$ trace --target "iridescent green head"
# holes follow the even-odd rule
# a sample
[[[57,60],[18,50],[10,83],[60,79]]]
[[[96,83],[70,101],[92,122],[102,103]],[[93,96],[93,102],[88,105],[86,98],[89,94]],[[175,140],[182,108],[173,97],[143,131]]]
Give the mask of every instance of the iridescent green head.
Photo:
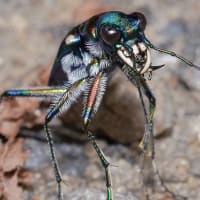
[[[151,58],[149,48],[174,56],[181,60],[187,64],[198,69],[200,68],[195,65],[190,61],[183,57],[178,55],[174,52],[167,50],[162,49],[157,47],[148,40],[145,35],[144,32],[146,25],[146,19],[143,14],[138,12],[134,12],[130,14],[126,14],[118,11],[109,11],[111,12],[102,13],[91,18],[83,24],[84,28],[83,29],[85,33],[89,34],[89,37],[101,42],[103,49],[110,53],[116,53],[120,58],[123,62],[130,66],[135,68],[141,74],[142,74],[151,68],[151,70],[155,70],[165,65],[157,66],[151,66]],[[139,66],[139,68],[136,67]]]
[[[104,50],[109,53],[116,53],[122,60],[130,66],[134,66],[134,60],[142,51],[143,57],[143,65],[146,65],[150,66],[150,55],[145,44],[143,43],[145,38],[144,32],[146,25],[146,18],[142,13],[136,12],[130,14],[126,14],[118,11],[112,11],[97,15],[93,17],[84,23],[83,27],[84,27],[82,31],[89,34],[89,37],[95,40],[100,42]]]
[[[133,13],[129,15],[119,12],[110,12],[104,14],[99,17],[99,19],[97,23],[97,29],[99,37],[107,44],[110,45],[114,45],[123,44],[132,40],[135,42],[136,40],[140,40],[141,43],[142,36],[146,25],[146,20],[143,14],[139,13]]]
[[[104,44],[113,48],[117,48],[120,44],[124,44],[125,43],[129,44],[133,42],[137,41],[141,42],[143,38],[143,34],[146,24],[146,19],[144,15],[140,13],[136,12],[128,15],[118,11],[112,11],[110,12],[102,13],[102,14],[95,16],[88,21],[86,26],[87,28],[87,32],[95,39],[101,40]]]

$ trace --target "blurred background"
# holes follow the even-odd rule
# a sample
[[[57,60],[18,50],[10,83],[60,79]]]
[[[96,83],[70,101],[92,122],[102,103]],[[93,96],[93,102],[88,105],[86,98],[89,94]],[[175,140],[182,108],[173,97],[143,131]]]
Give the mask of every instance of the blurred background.
[[[46,85],[50,71],[60,43],[68,31],[76,25],[98,13],[111,10],[118,10],[128,13],[136,11],[142,12],[147,18],[146,36],[157,46],[174,51],[200,65],[200,2],[196,0],[185,0],[179,1],[167,0],[163,1],[155,0],[148,1],[142,0],[138,1],[132,0],[90,0],[86,1],[80,0],[73,1],[65,0],[57,1],[49,0],[20,0],[16,1],[6,0],[0,0],[0,75],[1,93],[6,89],[34,86]],[[153,77],[149,84],[157,100],[157,106],[155,117],[156,160],[162,177],[171,190],[188,198],[194,200],[200,199],[200,172],[199,168],[200,154],[200,110],[199,106],[200,100],[200,72],[190,67],[176,59],[167,55],[152,52],[154,65],[166,64],[166,67],[153,73]],[[56,187],[53,172],[50,161],[48,148],[42,126],[48,103],[34,99],[23,99],[17,100],[10,99],[4,101],[0,111],[0,137],[1,141],[0,148],[0,199],[52,200],[56,198]],[[144,132],[144,122],[143,115],[136,89],[131,85],[121,71],[116,69],[111,75],[109,84],[99,112],[92,121],[91,128],[97,137],[97,141],[110,162],[113,176],[113,189],[116,199],[136,200],[145,199],[140,172],[139,152],[137,146]],[[51,126],[56,144],[56,152],[63,176],[69,184],[63,187],[65,198],[73,200],[106,199],[105,192],[105,182],[104,173],[97,156],[81,130],[81,102],[79,101],[60,119],[55,119]],[[150,193],[151,199],[168,200],[173,199],[156,183],[155,191]]]

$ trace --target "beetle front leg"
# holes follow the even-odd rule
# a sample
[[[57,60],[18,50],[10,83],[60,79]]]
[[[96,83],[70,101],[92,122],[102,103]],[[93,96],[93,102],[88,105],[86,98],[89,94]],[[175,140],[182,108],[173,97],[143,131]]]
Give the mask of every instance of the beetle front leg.
[[[145,80],[140,78],[140,84],[138,87],[140,98],[144,112],[145,118],[145,132],[142,140],[139,145],[139,146],[144,152],[146,151],[150,141],[151,141],[151,154],[152,160],[154,159],[155,155],[154,143],[153,128],[153,118],[156,106],[156,100],[147,84]],[[142,93],[141,88],[142,86],[143,91],[145,94],[149,102],[149,108],[147,111],[147,109],[144,102]]]
[[[143,78],[140,78],[138,89],[141,101],[145,116],[145,132],[142,140],[139,145],[139,146],[143,151],[144,154],[148,152],[145,151],[148,150],[150,150],[150,154],[152,163],[152,165],[155,175],[157,175],[158,178],[162,187],[164,188],[165,192],[169,193],[174,199],[186,199],[186,197],[179,195],[176,194],[167,187],[160,174],[155,161],[155,147],[154,143],[153,126],[153,118],[155,110],[156,104],[156,100],[146,82]],[[140,86],[142,87],[143,91],[147,98],[149,102],[149,107],[148,112],[145,105],[142,93]]]

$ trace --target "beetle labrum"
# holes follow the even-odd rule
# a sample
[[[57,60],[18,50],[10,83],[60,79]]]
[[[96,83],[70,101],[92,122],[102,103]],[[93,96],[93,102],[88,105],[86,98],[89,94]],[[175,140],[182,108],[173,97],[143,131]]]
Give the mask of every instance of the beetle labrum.
[[[96,15],[71,30],[65,37],[61,44],[50,75],[48,87],[27,89],[13,89],[5,91],[1,94],[1,98],[10,96],[33,97],[50,97],[52,103],[45,119],[44,125],[47,138],[49,144],[51,157],[53,164],[55,176],[58,188],[58,200],[62,200],[62,178],[55,155],[53,142],[51,134],[49,130],[48,125],[54,117],[67,110],[76,99],[82,94],[84,95],[83,101],[84,107],[82,118],[84,130],[88,134],[89,139],[97,153],[102,165],[105,170],[107,193],[107,200],[112,200],[111,177],[109,170],[109,163],[98,146],[92,133],[87,129],[92,116],[97,112],[105,90],[108,79],[108,75],[117,65],[126,75],[132,84],[137,87],[142,103],[145,116],[145,132],[142,140],[140,144],[141,149],[145,152],[149,143],[150,139],[153,141],[153,118],[156,102],[154,97],[147,84],[147,81],[144,75],[160,68],[165,65],[153,66],[151,60],[150,49],[174,56],[190,66],[199,70],[200,67],[183,57],[171,51],[158,48],[147,39],[144,33],[146,25],[146,19],[143,14],[136,12],[130,14],[126,14],[118,11],[111,11]],[[143,93],[147,98],[149,102],[148,108],[144,103],[143,98]],[[154,153],[153,142],[152,143],[152,159],[154,159]]]

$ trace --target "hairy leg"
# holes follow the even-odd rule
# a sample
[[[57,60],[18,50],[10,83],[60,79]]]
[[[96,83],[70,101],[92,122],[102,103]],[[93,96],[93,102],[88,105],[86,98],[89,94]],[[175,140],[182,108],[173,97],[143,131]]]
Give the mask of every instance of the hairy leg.
[[[113,200],[112,190],[111,185],[111,176],[109,168],[109,163],[106,159],[102,151],[99,147],[95,140],[95,138],[92,133],[88,130],[88,126],[90,122],[92,115],[97,112],[100,103],[102,99],[104,93],[107,80],[107,76],[101,72],[99,73],[98,73],[96,77],[88,80],[88,88],[85,93],[84,103],[83,122],[83,126],[85,131],[88,136],[89,141],[90,141],[94,148],[98,156],[105,171],[106,180],[107,194],[107,200]]]
[[[55,117],[59,114],[64,110],[67,110],[74,101],[79,97],[81,93],[84,88],[85,80],[81,80],[71,85],[66,86],[65,91],[65,92],[60,94],[55,97],[53,102],[47,115],[46,114],[45,122],[44,126],[46,134],[50,149],[50,153],[53,165],[55,177],[56,179],[58,190],[58,200],[63,200],[62,189],[61,183],[63,182],[62,178],[58,164],[55,154],[54,146],[51,133],[50,132],[48,125],[52,120]]]

